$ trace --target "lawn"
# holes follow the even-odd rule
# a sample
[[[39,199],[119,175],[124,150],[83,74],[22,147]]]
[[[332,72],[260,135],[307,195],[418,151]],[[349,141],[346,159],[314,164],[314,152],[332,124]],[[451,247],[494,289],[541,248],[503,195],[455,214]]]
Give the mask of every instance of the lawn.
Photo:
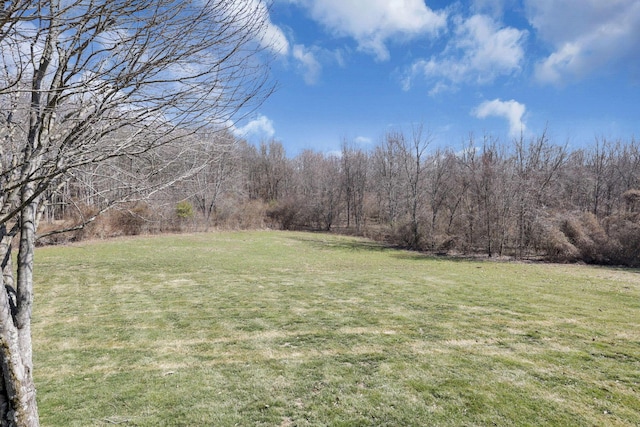
[[[488,262],[435,258],[387,248],[366,240],[323,234],[276,232],[222,232],[207,234],[136,238],[41,248],[36,252],[36,299],[33,318],[35,372],[42,426],[482,426],[491,425],[640,426],[640,271],[586,266]]]

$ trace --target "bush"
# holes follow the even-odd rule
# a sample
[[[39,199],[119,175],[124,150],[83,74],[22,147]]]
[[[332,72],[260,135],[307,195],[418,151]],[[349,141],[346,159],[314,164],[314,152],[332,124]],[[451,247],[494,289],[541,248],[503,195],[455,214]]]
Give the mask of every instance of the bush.
[[[610,257],[612,245],[609,238],[595,216],[590,213],[584,213],[579,216],[569,216],[560,224],[560,229],[565,235],[571,244],[577,248],[579,252],[579,260],[589,263],[607,264],[611,262]]]
[[[260,229],[265,228],[265,221],[267,208],[266,204],[259,200],[255,200],[243,201],[230,198],[221,201],[218,205],[215,218],[215,226],[228,229]]]
[[[185,200],[180,202],[176,206],[176,210],[175,212],[177,217],[182,220],[191,219],[194,217],[194,210],[193,205],[189,202]]]
[[[91,222],[87,223],[84,227],[63,233],[57,233],[57,231],[74,228],[80,226],[98,212],[97,208],[78,202],[73,205],[73,208],[68,209],[67,214],[64,218],[53,221],[43,221],[38,228],[38,235],[44,235],[53,232],[53,234],[39,240],[37,244],[44,245],[49,245],[62,244],[86,239],[92,236],[97,222],[99,218]]]
[[[420,250],[429,249],[422,246],[422,236],[419,230],[417,236],[414,234],[413,225],[408,219],[407,221],[400,222],[392,228],[391,235],[392,243],[399,246],[416,250]]]
[[[556,262],[576,262],[580,257],[580,252],[569,240],[565,234],[560,229],[559,224],[548,218],[538,218],[532,228],[534,238],[533,242],[536,248],[543,251],[548,260]]]
[[[622,197],[626,205],[627,211],[632,213],[636,211],[637,207],[640,203],[640,189],[630,189],[623,193]]]
[[[624,216],[616,216],[608,218],[606,224],[609,230],[610,239],[617,244],[612,248],[611,258],[614,263],[624,265],[635,267],[640,267],[640,214],[632,214]]]
[[[142,234],[147,231],[148,225],[152,217],[152,211],[146,203],[137,203],[127,209],[127,207],[111,212],[109,216],[111,227],[122,235],[137,235]]]
[[[293,230],[298,224],[300,213],[299,204],[293,199],[286,199],[286,200],[275,202],[269,208],[267,212],[267,216],[273,223],[277,227],[283,230]]]

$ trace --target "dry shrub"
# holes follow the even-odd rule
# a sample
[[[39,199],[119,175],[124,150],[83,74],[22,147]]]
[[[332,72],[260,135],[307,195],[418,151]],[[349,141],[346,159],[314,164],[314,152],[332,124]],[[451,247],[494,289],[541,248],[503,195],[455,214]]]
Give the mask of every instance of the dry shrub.
[[[299,222],[300,216],[301,216],[300,205],[297,201],[292,198],[289,198],[284,200],[272,203],[269,207],[266,213],[269,220],[274,228],[279,228],[283,230],[290,230],[295,229]]]
[[[571,244],[575,246],[580,252],[580,260],[589,263],[607,264],[611,262],[610,257],[610,252],[611,243],[606,233],[594,215],[590,213],[584,213],[579,216],[570,215],[563,220],[560,225],[560,229],[565,235]]]
[[[559,226],[556,221],[551,220],[547,218],[538,218],[532,227],[534,244],[537,248],[542,250],[550,261],[559,262],[574,262],[580,258],[580,251],[569,240],[566,234],[561,231]]]
[[[399,223],[392,228],[390,233],[391,243],[399,246],[416,250],[423,250],[429,248],[422,247],[423,240],[420,231],[418,231],[417,242],[415,241],[416,236],[414,234],[413,225],[411,221],[407,220]]]
[[[458,236],[452,235],[438,235],[434,237],[435,244],[435,248],[438,253],[448,253],[456,249],[459,245],[459,240]]]
[[[108,216],[110,228],[119,234],[113,234],[116,235],[124,235],[128,236],[135,235],[144,234],[149,232],[149,225],[153,220],[153,210],[145,203],[137,203],[131,206],[124,206],[119,209],[109,212]]]
[[[640,189],[630,189],[623,193],[622,196],[627,208],[627,211],[631,212],[635,212],[640,204]]]
[[[215,218],[215,225],[220,228],[233,229],[260,229],[265,228],[265,221],[267,209],[267,205],[261,201],[257,200],[253,200],[242,202],[238,200],[229,199],[221,202],[218,206]]]
[[[616,243],[611,249],[611,260],[616,264],[625,265],[635,267],[640,267],[640,214],[629,214],[629,215],[609,217],[606,222],[611,240]]]
[[[74,203],[73,209],[69,209],[66,216],[62,219],[51,221],[42,221],[38,227],[38,236],[47,236],[39,239],[38,244],[47,245],[63,244],[83,240],[88,238],[92,235],[90,230],[96,221],[87,222],[98,212],[97,208],[81,203]],[[59,232],[63,230],[71,230],[66,232]]]
[[[41,222],[38,227],[38,236],[45,236],[38,239],[38,245],[54,245],[63,244],[75,241],[80,240],[80,236],[84,235],[84,230],[77,230],[61,233],[57,233],[58,231],[71,228],[76,224],[72,221],[67,219],[68,220],[58,220]]]
[[[373,222],[369,222],[363,230],[362,236],[369,239],[374,241],[386,243],[393,244],[390,235],[390,226]]]

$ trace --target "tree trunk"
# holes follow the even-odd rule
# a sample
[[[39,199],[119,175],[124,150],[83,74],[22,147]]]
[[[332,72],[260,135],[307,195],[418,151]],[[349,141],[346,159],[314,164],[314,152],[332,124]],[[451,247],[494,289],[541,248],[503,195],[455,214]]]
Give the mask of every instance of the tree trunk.
[[[35,204],[31,203],[23,209],[24,220],[21,225],[21,241],[18,259],[18,289],[14,289],[14,284],[11,257],[11,247],[12,235],[6,231],[6,226],[1,226],[2,242],[0,246],[0,257],[3,261],[2,289],[0,289],[0,370],[1,374],[0,391],[0,426],[31,427],[39,426],[39,422],[35,386],[32,373],[32,351],[30,325],[30,319],[32,300],[32,275],[34,239]]]

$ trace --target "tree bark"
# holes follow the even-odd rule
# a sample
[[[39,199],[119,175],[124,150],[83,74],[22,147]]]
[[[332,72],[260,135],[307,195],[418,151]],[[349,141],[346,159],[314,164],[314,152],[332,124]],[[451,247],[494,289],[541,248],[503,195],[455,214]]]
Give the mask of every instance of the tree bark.
[[[2,289],[0,291],[0,370],[1,374],[0,395],[0,426],[14,427],[34,427],[39,426],[39,420],[36,399],[36,392],[32,372],[32,353],[30,319],[32,300],[32,281],[22,287],[21,294],[14,289],[11,261],[11,244],[12,236],[3,224],[1,232],[2,240],[0,247],[0,256],[3,261]],[[21,247],[21,253],[18,258],[19,269],[30,275],[33,264],[33,251],[29,250],[24,253]],[[34,236],[29,231],[29,225],[20,238],[26,242]],[[23,281],[29,276],[22,276]]]

